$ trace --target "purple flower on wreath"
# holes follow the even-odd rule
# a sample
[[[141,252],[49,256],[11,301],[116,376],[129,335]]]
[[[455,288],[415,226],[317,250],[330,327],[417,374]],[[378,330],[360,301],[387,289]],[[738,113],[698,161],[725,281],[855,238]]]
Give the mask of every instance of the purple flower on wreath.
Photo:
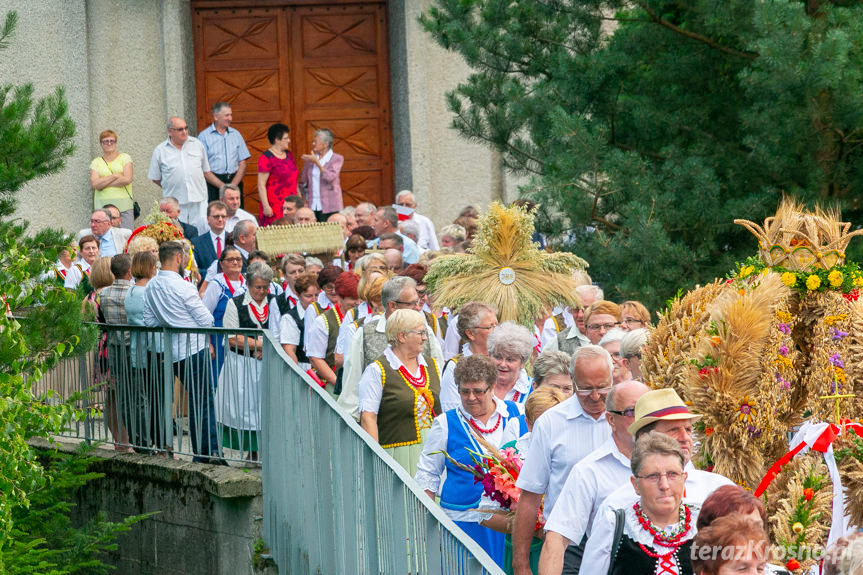
[[[836,340],[840,340],[845,337],[848,336],[848,332],[846,332],[842,331],[837,328],[833,327],[831,334],[831,339]]]
[[[779,349],[779,354],[785,356],[787,356],[789,351],[789,349],[786,345],[782,345]]]
[[[788,324],[784,323],[779,323],[777,327],[783,334],[790,335],[791,331],[790,327]]]
[[[789,381],[784,378],[779,372],[776,372],[775,376],[777,381],[778,382],[781,389],[785,390],[789,390],[791,386]]]
[[[837,353],[830,356],[829,360],[832,365],[836,367],[843,368],[844,368],[844,363],[841,358],[841,356]]]
[[[747,431],[748,435],[752,438],[756,438],[760,436],[762,432],[755,427],[755,426],[750,424],[749,426],[748,424]]]

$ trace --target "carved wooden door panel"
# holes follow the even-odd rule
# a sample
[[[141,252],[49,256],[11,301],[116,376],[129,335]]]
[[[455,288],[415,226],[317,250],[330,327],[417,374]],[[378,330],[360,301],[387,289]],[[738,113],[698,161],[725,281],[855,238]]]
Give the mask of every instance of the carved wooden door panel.
[[[340,178],[346,206],[369,200],[377,205],[391,203],[394,197],[386,3],[380,2],[340,3],[260,2],[251,8],[234,6],[231,1],[203,0],[193,3],[198,131],[210,126],[212,104],[221,100],[232,104],[233,126],[243,134],[251,155],[245,180],[245,208],[258,215],[257,158],[270,146],[265,133],[270,125],[280,121],[291,127],[291,150],[301,170],[301,154],[309,152],[315,129],[326,128],[334,132],[334,151],[346,157]]]

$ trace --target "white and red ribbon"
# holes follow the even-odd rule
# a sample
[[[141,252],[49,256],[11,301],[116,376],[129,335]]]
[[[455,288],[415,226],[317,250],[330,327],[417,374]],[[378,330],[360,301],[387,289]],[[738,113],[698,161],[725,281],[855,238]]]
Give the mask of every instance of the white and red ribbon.
[[[790,450],[770,467],[755,492],[755,496],[760,497],[779,473],[782,466],[789,462],[797,455],[805,452],[809,449],[823,453],[825,462],[831,479],[833,488],[832,511],[832,523],[827,543],[828,547],[850,530],[844,515],[845,505],[845,496],[833,450],[833,442],[843,433],[847,433],[851,428],[859,437],[863,437],[863,425],[850,420],[841,420],[841,426],[833,424],[805,422],[793,437],[790,443]]]

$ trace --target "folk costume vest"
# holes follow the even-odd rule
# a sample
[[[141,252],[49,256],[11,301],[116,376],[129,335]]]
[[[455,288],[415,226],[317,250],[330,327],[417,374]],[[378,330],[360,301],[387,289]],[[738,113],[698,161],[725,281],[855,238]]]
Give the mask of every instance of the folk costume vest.
[[[566,338],[570,330],[565,330],[557,333],[558,349],[571,355],[574,354],[577,349],[581,347],[581,341],[577,336],[572,338]]]
[[[242,329],[263,329],[252,319],[251,312],[249,308],[251,304],[247,305],[242,304],[246,294],[242,294],[233,298],[233,300],[237,310],[239,327]],[[238,349],[232,350],[243,355],[251,355],[252,351],[251,346],[244,346],[244,349]],[[272,306],[275,297],[271,294],[267,294],[267,305]],[[262,328],[266,329],[266,324]]]
[[[431,357],[427,358],[428,366],[420,367],[426,372],[426,382],[423,389],[416,388],[407,381],[399,371],[391,368],[388,359],[382,354],[374,361],[381,367],[383,391],[378,416],[379,442],[382,448],[391,448],[416,444],[421,441],[421,428],[416,409],[417,395],[432,396],[433,401],[431,406],[432,417],[441,413],[441,407],[439,399],[440,381],[436,362]],[[411,409],[406,409],[406,405],[410,405]]]
[[[291,303],[285,295],[286,291],[275,299],[281,315],[290,315],[296,324],[299,331],[299,342],[296,348],[296,354],[298,363],[308,363],[309,361],[304,349],[304,321],[300,317],[296,305],[292,306]]]
[[[331,367],[335,366],[335,348],[343,318],[340,318],[334,306],[326,310],[322,315],[326,330],[328,335],[325,362]]]

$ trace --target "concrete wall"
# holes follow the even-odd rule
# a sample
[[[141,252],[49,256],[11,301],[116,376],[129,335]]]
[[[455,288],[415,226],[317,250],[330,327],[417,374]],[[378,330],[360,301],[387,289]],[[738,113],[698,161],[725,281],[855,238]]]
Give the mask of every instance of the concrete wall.
[[[50,225],[72,231],[86,227],[92,204],[92,192],[89,186],[89,162],[101,153],[97,136],[103,129],[113,129],[119,136],[118,150],[131,154],[135,167],[133,190],[146,215],[162,192],[145,177],[153,148],[166,137],[165,121],[169,115],[181,115],[195,126],[194,56],[190,0],[0,0],[0,16],[13,9],[19,12],[19,29],[9,49],[0,56],[0,78],[4,82],[33,82],[37,95],[47,95],[58,85],[65,86],[71,114],[77,126],[77,150],[62,173],[28,184],[20,195],[19,214],[38,228]],[[415,192],[421,212],[432,218],[439,227],[451,221],[466,204],[486,205],[494,199],[514,197],[514,181],[503,173],[497,155],[484,146],[467,142],[453,129],[443,96],[470,72],[461,58],[438,47],[416,21],[432,0],[390,0],[389,9],[396,192],[407,187]]]
[[[240,469],[233,467],[220,467],[135,454],[121,453],[106,449],[95,449],[97,460],[89,470],[106,474],[103,478],[91,481],[77,493],[72,520],[81,525],[102,511],[109,521],[122,521],[125,517],[153,512],[159,513],[134,525],[130,531],[119,535],[117,550],[103,560],[116,568],[115,573],[173,575],[277,575],[275,564],[257,570],[253,565],[255,542],[262,537],[262,486],[260,468]],[[76,447],[72,444],[59,442],[59,447],[68,452]],[[49,448],[47,442],[37,440],[32,443],[39,449]]]
[[[156,144],[167,137],[165,123],[168,115],[175,114],[194,120],[195,107],[190,0],[0,0],[0,18],[10,10],[18,11],[19,27],[10,47],[0,56],[0,79],[5,83],[33,83],[37,97],[50,94],[56,86],[65,86],[71,116],[77,126],[76,151],[62,172],[28,184],[19,196],[19,216],[29,219],[35,228],[51,226],[73,231],[86,227],[92,207],[92,192],[89,186],[89,163],[101,153],[97,135],[106,128],[118,132],[119,150],[130,154],[135,166],[133,192],[146,214],[162,192],[146,178],[150,157]]]

